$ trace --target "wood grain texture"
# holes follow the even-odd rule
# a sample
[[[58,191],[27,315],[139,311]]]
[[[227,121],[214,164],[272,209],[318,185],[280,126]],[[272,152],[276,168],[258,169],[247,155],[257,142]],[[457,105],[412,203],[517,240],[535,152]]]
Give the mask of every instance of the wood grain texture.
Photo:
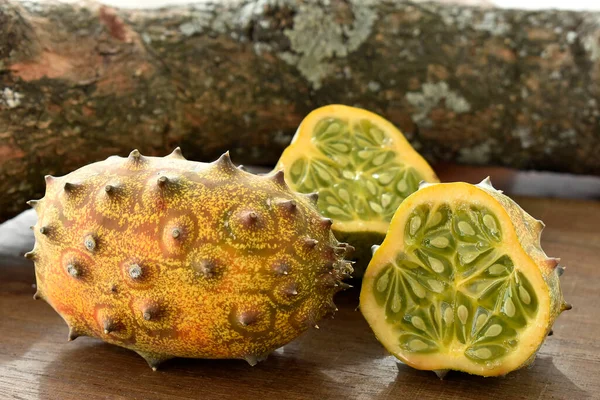
[[[65,174],[78,167],[114,154],[124,155],[137,146],[143,154],[163,155],[179,144],[190,159],[209,162],[228,149],[236,163],[274,165],[304,116],[311,110],[325,104],[342,103],[374,110],[399,126],[413,144],[430,162],[446,161],[595,174],[600,174],[600,84],[600,13],[506,10],[408,1],[364,0],[235,0],[149,10],[115,10],[90,2],[75,4],[0,1],[0,159],[0,222],[24,209],[25,201],[42,194],[44,174]]]
[[[398,363],[383,350],[357,309],[357,289],[342,293],[336,298],[340,311],[333,320],[322,321],[320,330],[313,330],[271,355],[268,360],[252,368],[242,361],[223,361],[176,359],[167,363],[157,372],[152,372],[143,359],[132,352],[88,338],[80,338],[72,343],[66,343],[67,327],[58,315],[45,303],[32,301],[33,267],[0,265],[0,398],[5,399],[198,399],[355,399],[364,400],[413,399],[600,399],[600,273],[597,260],[600,253],[600,202],[587,201],[516,198],[524,209],[547,224],[542,243],[549,256],[560,256],[567,269],[561,280],[565,297],[575,308],[559,317],[554,327],[554,335],[548,338],[533,366],[510,374],[504,378],[482,378],[451,372],[444,381],[438,380],[433,373],[414,370]]]

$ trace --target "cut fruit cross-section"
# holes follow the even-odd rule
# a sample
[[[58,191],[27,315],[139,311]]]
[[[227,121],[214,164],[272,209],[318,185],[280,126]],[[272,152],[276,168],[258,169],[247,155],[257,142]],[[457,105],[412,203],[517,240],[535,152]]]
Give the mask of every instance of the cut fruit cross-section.
[[[361,276],[371,256],[369,247],[382,241],[395,211],[404,199],[416,190],[421,181],[438,182],[435,173],[423,158],[415,151],[397,128],[387,120],[366,110],[340,105],[330,105],[311,112],[302,122],[291,144],[281,156],[277,168],[286,170],[286,181],[294,190],[305,193],[318,192],[318,208],[322,215],[335,221],[332,228],[337,237],[350,243],[355,247],[355,276]]]
[[[435,371],[458,370],[485,376],[502,375],[531,363],[558,315],[571,307],[565,303],[560,290],[558,260],[546,256],[540,246],[540,234],[544,225],[521,209],[514,201],[494,189],[487,180],[476,186],[464,183],[438,184],[423,184],[421,189],[405,200],[396,212],[385,240],[379,248],[374,247],[374,256],[363,278],[360,308],[377,337],[388,350],[402,361],[415,368]]]

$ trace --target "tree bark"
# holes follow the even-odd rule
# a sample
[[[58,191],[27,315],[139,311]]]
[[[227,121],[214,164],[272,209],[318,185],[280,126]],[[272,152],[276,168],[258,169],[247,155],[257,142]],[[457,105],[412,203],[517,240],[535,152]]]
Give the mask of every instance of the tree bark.
[[[210,160],[230,149],[234,162],[273,165],[304,116],[312,109],[330,103],[352,104],[380,113],[400,127],[416,148],[431,162],[448,161],[600,175],[600,14],[559,11],[524,11],[377,0],[332,0],[325,2],[302,0],[236,0],[154,10],[117,10],[92,4],[14,3],[0,0],[0,220],[6,219],[23,209],[25,200],[43,194],[43,174],[63,174],[88,163],[138,148],[145,154],[162,155],[179,144],[189,159]]]

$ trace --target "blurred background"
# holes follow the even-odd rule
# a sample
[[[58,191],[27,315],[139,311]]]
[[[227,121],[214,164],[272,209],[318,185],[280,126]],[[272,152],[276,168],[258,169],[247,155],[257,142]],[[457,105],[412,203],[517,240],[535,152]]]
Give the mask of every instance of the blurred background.
[[[600,10],[600,5],[597,1],[591,0],[576,0],[567,2],[558,0],[530,0],[526,1],[510,0],[497,0],[492,3],[500,7],[511,8],[542,9],[547,8],[578,10]]]
[[[559,0],[530,0],[526,1],[512,0],[463,0],[447,1],[441,0],[440,2],[470,5],[480,5],[493,6],[505,8],[517,8],[534,10],[535,9],[556,9],[589,11],[594,10],[600,10],[600,4],[594,0],[575,0],[567,2]],[[140,8],[161,7],[178,4],[182,5],[191,3],[190,1],[182,0],[106,0],[101,3],[116,7]],[[67,2],[77,3],[77,0],[71,0]],[[217,0],[208,0],[207,2],[214,2]]]

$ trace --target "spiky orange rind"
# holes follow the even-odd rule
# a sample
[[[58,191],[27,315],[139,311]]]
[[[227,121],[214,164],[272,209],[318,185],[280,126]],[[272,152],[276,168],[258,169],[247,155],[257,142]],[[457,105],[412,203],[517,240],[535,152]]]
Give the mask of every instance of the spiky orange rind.
[[[343,259],[351,248],[335,239],[327,222],[306,197],[290,190],[279,175],[257,176],[237,169],[226,154],[213,163],[188,162],[177,149],[165,158],[145,157],[135,150],[126,158],[114,157],[86,166],[63,177],[49,179],[44,198],[33,203],[39,218],[34,230],[37,243],[29,256],[35,261],[38,297],[47,301],[69,325],[69,341],[85,334],[134,350],[144,357],[153,368],[171,357],[240,358],[254,364],[273,350],[292,340],[334,309],[332,297],[341,287],[341,280],[351,272],[351,265]]]

